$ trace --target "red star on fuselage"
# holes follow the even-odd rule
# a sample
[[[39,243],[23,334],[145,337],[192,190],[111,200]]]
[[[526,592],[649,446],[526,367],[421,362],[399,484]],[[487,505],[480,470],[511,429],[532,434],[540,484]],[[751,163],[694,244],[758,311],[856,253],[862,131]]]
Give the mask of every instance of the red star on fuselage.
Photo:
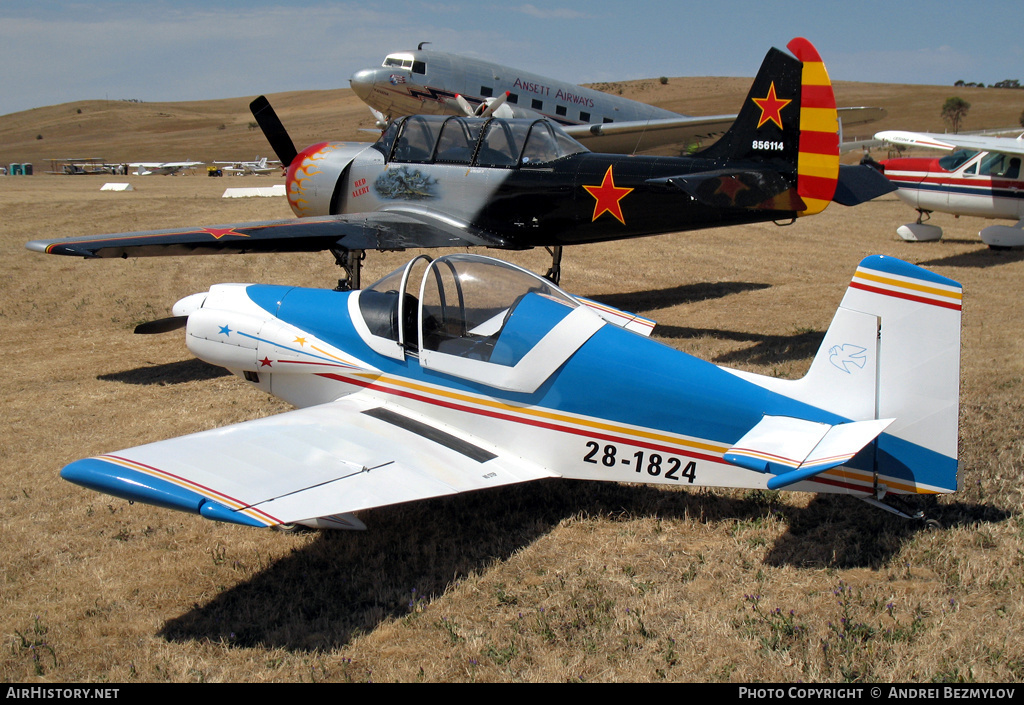
[[[219,228],[204,228],[200,231],[211,235],[213,237],[218,240],[227,235],[232,235],[242,237],[248,237],[248,235],[238,232],[232,228],[221,229]]]
[[[605,212],[609,212],[618,220],[625,225],[620,201],[633,190],[633,188],[619,187],[615,186],[612,170],[612,166],[609,166],[604,176],[600,186],[582,186],[586,191],[596,199],[593,213],[592,222]]]
[[[751,98],[762,112],[757,128],[761,127],[766,123],[770,121],[774,123],[781,129],[783,128],[781,114],[782,109],[793,101],[790,99],[781,99],[777,97],[776,90],[772,81],[767,96],[763,98]]]

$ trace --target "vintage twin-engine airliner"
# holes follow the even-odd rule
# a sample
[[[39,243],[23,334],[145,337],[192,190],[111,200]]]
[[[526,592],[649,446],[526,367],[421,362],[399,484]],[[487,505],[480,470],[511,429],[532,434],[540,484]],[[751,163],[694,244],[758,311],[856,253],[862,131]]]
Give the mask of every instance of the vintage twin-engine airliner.
[[[621,153],[643,153],[678,154],[695,145],[706,145],[726,132],[736,118],[735,114],[723,115],[689,116],[612,94],[472,57],[424,49],[422,43],[416,50],[389,53],[379,67],[360,70],[350,78],[350,87],[370,108],[382,129],[397,117],[419,114],[448,115],[480,115],[511,118],[547,118],[562,125],[566,132],[593,151]],[[840,107],[837,112],[844,128],[876,121],[886,115],[886,110],[876,107]]]

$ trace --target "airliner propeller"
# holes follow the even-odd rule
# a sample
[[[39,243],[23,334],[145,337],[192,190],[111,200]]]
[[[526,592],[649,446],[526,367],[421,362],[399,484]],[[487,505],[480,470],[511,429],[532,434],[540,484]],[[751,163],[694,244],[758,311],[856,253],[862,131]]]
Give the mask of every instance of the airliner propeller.
[[[505,104],[509,97],[509,91],[503,94],[493,98],[487,98],[475,108],[460,94],[455,95],[455,101],[467,116],[472,117],[491,117],[501,106]]]

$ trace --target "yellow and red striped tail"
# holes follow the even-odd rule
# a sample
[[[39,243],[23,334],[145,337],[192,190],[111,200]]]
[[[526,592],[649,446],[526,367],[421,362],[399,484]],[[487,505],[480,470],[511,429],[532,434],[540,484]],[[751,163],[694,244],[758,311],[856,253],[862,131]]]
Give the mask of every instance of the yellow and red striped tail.
[[[797,215],[812,215],[823,211],[831,201],[835,193],[839,170],[839,141],[838,118],[832,85],[822,59],[815,48],[806,38],[795,38],[786,47],[802,64],[800,132],[797,171],[797,191],[805,203],[806,209]]]

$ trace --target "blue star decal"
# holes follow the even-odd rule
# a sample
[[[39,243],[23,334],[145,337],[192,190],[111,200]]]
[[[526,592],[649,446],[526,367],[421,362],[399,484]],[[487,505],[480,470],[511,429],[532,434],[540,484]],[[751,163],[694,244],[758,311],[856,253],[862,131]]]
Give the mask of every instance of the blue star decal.
[[[231,330],[228,325],[225,325],[219,328],[219,334],[222,334],[226,336],[229,336],[232,331]]]

